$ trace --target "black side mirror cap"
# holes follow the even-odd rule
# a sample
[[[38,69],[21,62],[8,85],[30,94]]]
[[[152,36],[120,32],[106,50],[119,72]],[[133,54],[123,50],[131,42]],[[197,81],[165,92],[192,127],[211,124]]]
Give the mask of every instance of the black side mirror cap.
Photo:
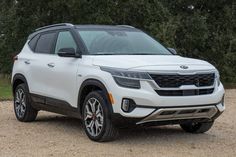
[[[173,48],[168,48],[168,49],[172,54],[177,55],[177,51]]]
[[[77,53],[76,52],[74,48],[64,48],[60,49],[58,53],[57,52],[58,56],[63,57],[68,57],[81,58],[81,57],[82,56]]]

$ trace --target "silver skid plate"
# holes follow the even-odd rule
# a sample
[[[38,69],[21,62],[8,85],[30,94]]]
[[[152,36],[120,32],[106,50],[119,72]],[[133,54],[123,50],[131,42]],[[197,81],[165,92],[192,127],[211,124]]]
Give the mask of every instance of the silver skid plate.
[[[140,124],[148,122],[158,121],[173,120],[186,119],[205,118],[211,118],[216,114],[218,110],[216,107],[217,106],[202,106],[198,107],[190,107],[172,108],[163,108],[159,109],[150,115],[139,122],[136,123],[139,124]]]

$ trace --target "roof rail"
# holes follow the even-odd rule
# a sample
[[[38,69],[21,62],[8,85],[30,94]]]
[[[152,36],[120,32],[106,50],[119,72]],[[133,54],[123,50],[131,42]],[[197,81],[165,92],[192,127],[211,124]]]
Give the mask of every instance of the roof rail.
[[[49,28],[53,27],[62,26],[75,26],[73,24],[69,23],[58,23],[60,24],[55,24],[42,27],[35,29],[35,31],[37,31]]]
[[[117,26],[130,28],[135,28],[135,27],[128,25],[117,25]]]

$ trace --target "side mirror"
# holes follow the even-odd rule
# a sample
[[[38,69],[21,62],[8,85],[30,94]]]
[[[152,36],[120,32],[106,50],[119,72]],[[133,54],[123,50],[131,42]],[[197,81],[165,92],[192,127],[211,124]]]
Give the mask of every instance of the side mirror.
[[[58,56],[63,57],[71,57],[78,58],[82,57],[78,54],[76,52],[74,48],[64,48],[60,49],[58,53],[57,52]]]
[[[177,55],[177,51],[173,48],[168,48],[169,51],[175,55]]]

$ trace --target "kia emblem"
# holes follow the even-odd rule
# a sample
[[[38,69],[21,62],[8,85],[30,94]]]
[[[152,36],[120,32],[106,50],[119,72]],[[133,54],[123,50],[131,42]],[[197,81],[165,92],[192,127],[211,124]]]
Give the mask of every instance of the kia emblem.
[[[184,65],[181,65],[180,68],[183,69],[188,69],[188,66]]]

